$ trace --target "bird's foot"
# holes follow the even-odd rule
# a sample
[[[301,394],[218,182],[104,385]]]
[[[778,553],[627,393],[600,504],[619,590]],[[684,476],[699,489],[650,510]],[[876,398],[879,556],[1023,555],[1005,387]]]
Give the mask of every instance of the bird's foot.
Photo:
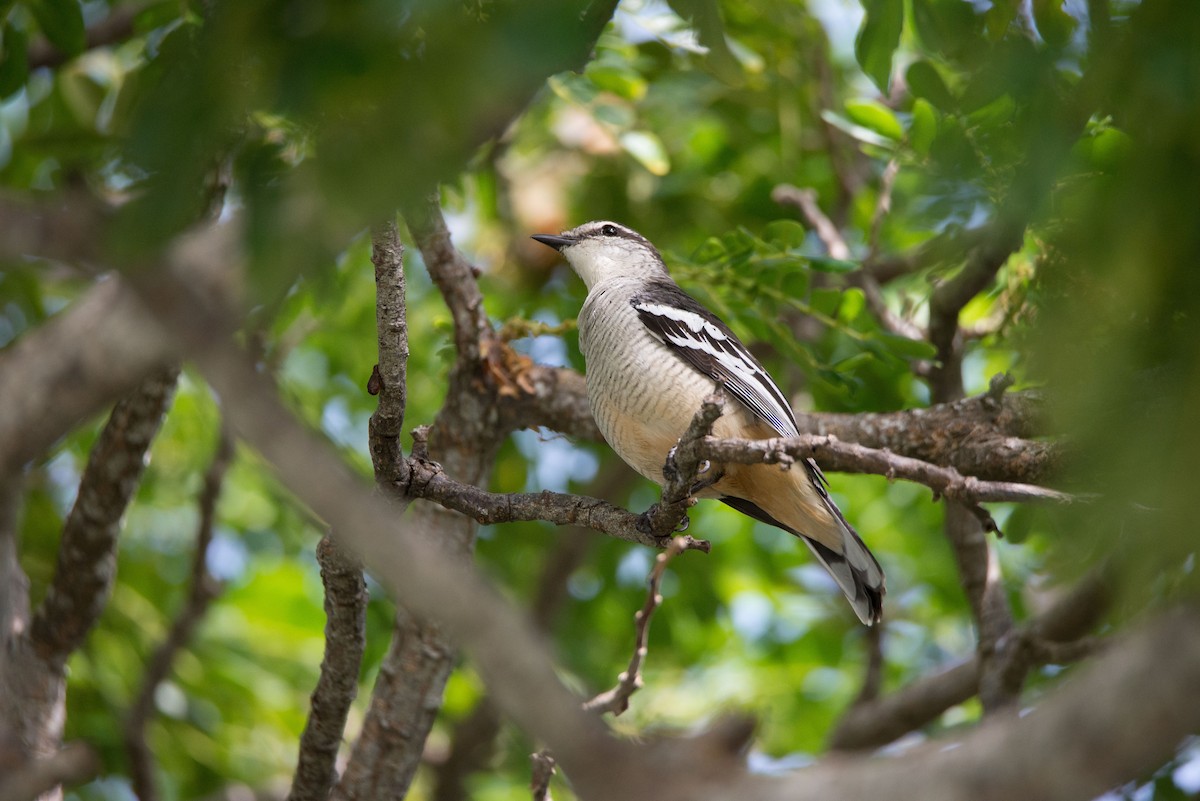
[[[669,450],[664,463],[663,472],[664,478],[668,484],[674,483],[679,477],[679,470],[675,458],[677,451],[677,445]]]

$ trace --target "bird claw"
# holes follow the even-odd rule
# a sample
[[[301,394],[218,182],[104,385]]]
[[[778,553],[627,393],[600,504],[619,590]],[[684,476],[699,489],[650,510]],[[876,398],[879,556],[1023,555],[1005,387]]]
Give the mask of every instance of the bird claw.
[[[677,449],[677,445],[669,450],[664,463],[663,472],[664,477],[668,483],[672,483],[679,479],[679,470],[675,460]]]

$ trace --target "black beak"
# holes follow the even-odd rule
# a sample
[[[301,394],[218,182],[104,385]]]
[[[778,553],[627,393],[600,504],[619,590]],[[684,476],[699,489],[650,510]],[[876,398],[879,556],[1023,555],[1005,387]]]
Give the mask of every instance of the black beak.
[[[556,250],[560,251],[564,248],[577,242],[577,238],[560,235],[539,234],[530,236],[531,238]]]

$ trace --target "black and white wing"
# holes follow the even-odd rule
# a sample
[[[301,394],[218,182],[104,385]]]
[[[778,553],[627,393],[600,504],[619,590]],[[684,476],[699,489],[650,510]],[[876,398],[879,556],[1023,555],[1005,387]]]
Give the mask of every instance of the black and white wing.
[[[785,397],[759,362],[722,321],[671,281],[654,281],[632,298],[631,303],[643,323],[655,337],[698,371],[717,381],[721,381],[729,392],[782,436],[798,436],[798,428],[792,411]]]

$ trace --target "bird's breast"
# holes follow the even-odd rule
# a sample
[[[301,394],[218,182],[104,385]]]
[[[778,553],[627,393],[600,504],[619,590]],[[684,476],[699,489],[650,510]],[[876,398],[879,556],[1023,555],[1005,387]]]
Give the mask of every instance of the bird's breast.
[[[657,483],[663,483],[662,470],[666,455],[684,432],[706,396],[714,390],[715,382],[686,363],[650,334],[629,302],[640,286],[618,284],[610,286],[599,284],[589,295],[579,317],[580,344],[585,358],[589,398],[598,427],[611,447],[638,472]]]

